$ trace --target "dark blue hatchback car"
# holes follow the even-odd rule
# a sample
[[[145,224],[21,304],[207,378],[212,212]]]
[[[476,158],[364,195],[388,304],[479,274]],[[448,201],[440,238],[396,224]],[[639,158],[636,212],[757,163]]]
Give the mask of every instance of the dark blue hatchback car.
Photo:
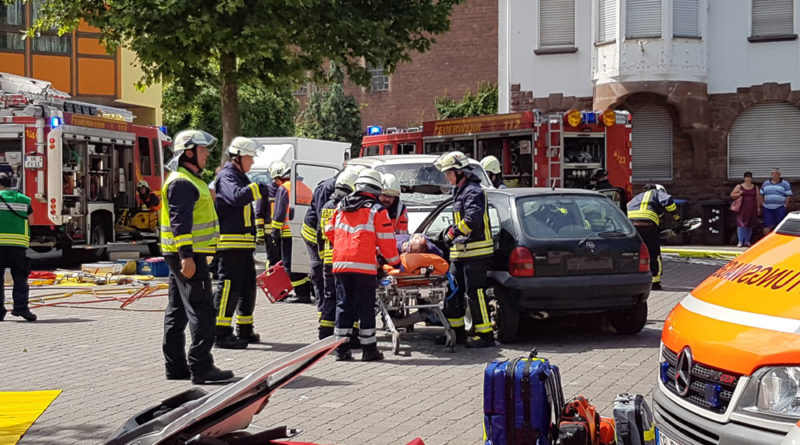
[[[515,188],[486,190],[489,203],[490,221],[495,247],[488,274],[490,315],[499,341],[510,342],[515,339],[521,315],[543,318],[580,313],[604,313],[616,331],[623,334],[634,334],[640,332],[647,321],[647,302],[651,285],[648,252],[633,226],[616,203],[597,192],[573,189]],[[437,239],[441,231],[452,223],[452,199],[439,205],[420,225],[416,232],[423,233],[447,253],[447,247]]]

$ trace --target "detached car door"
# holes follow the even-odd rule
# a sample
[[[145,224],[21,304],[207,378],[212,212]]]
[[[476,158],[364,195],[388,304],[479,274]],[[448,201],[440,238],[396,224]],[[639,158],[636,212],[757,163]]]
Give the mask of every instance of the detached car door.
[[[302,226],[306,215],[311,205],[311,195],[320,183],[337,175],[340,170],[338,166],[332,164],[318,163],[303,161],[292,161],[290,205],[293,210],[289,223],[292,234],[292,272],[301,273],[310,273],[310,261],[305,242],[302,237]]]

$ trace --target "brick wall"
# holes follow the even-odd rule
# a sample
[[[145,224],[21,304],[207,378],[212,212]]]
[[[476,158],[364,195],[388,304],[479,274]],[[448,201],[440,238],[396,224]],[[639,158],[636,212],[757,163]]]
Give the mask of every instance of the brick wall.
[[[389,91],[373,92],[351,85],[346,85],[345,91],[355,97],[362,107],[361,117],[364,126],[375,124],[387,127],[404,127],[420,125],[423,121],[436,119],[435,98],[445,94],[459,100],[469,89],[475,94],[481,81],[496,83],[498,66],[497,51],[498,33],[497,0],[468,0],[454,8],[450,32],[436,37],[437,43],[425,54],[412,54],[413,62],[400,64],[390,78]]]

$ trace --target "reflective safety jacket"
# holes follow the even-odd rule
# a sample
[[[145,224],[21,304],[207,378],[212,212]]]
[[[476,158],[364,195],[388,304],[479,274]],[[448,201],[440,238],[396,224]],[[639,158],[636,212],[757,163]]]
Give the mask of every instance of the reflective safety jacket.
[[[162,189],[162,196],[166,196],[160,214],[161,246],[162,252],[166,255],[180,254],[181,259],[189,257],[194,253],[215,254],[219,236],[219,226],[214,206],[208,186],[197,176],[182,166],[177,171],[171,172]]]
[[[318,231],[320,219],[320,213],[322,209],[331,197],[335,189],[335,184],[336,178],[332,177],[323,181],[314,189],[311,201],[311,205],[305,216],[302,228],[302,237],[308,243],[314,245],[318,245],[321,240],[322,233]]]
[[[661,222],[661,218],[668,212],[673,214],[673,221],[676,222],[680,221],[680,217],[676,212],[677,208],[671,196],[664,192],[657,190],[648,190],[633,197],[627,204],[627,215],[630,220],[635,221],[649,221],[658,226]]]
[[[332,265],[333,273],[356,273],[368,275],[377,275],[378,263],[376,251],[384,258],[386,262],[395,267],[399,266],[400,260],[391,221],[385,209],[372,194],[357,192],[356,194],[345,197],[338,206],[332,218],[332,223],[326,228],[326,235],[333,244]]]
[[[486,196],[480,185],[480,179],[471,174],[466,179],[454,189],[453,208],[454,224],[452,228],[456,235],[455,243],[450,250],[450,259],[455,260],[481,258],[494,255],[494,243],[492,237],[488,209],[488,204]]]
[[[218,216],[220,229],[220,237],[217,250],[241,249],[255,249],[256,226],[251,203],[262,199],[261,187],[256,183],[250,181],[247,175],[230,162],[226,163],[217,175],[215,190],[216,194],[215,201],[215,208]]]
[[[17,247],[28,248],[30,243],[30,231],[28,221],[28,215],[31,213],[30,198],[14,190],[1,190],[0,195],[0,246]]]
[[[320,216],[317,230],[320,235],[320,241],[318,245],[318,249],[319,255],[324,265],[332,265],[333,261],[333,247],[331,242],[326,235],[327,226],[329,226],[337,206],[349,193],[341,189],[335,189],[331,197],[324,205],[320,211]]]
[[[264,237],[264,226],[271,227],[271,218],[274,205],[275,193],[278,187],[273,181],[268,184],[261,184],[262,199],[256,201],[255,207],[256,211],[256,218],[255,222],[257,227],[257,237]]]
[[[271,229],[281,229],[281,237],[286,238],[292,236],[290,227],[288,223],[289,219],[290,211],[291,182],[287,180],[282,183],[276,190],[275,195],[275,200],[272,212],[272,216]],[[298,190],[297,191],[296,202],[299,204],[310,205],[313,193],[310,188],[301,181],[297,181]]]
[[[394,202],[387,210],[393,225],[393,229],[396,234],[404,234],[408,233],[408,214],[406,206],[402,202],[398,196]]]

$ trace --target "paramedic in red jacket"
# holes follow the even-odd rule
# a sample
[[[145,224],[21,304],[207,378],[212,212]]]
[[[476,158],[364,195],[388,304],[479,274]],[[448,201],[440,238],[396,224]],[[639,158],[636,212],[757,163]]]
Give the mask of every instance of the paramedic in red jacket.
[[[408,214],[405,206],[400,199],[401,190],[399,182],[395,175],[390,173],[384,173],[382,176],[382,184],[383,189],[379,199],[381,203],[388,211],[390,219],[393,224],[394,232],[399,235],[402,234],[408,234]]]
[[[360,322],[359,338],[362,348],[362,361],[372,361],[384,359],[377,347],[375,313],[378,262],[376,251],[390,266],[399,267],[400,263],[392,223],[385,208],[377,201],[382,189],[381,174],[370,168],[361,171],[355,182],[355,192],[342,200],[334,213],[331,223],[326,229],[326,235],[333,244],[333,272],[336,283],[337,303],[334,336],[341,339],[350,338],[355,320]],[[348,343],[342,343],[336,350],[336,361],[352,360],[352,355]]]

